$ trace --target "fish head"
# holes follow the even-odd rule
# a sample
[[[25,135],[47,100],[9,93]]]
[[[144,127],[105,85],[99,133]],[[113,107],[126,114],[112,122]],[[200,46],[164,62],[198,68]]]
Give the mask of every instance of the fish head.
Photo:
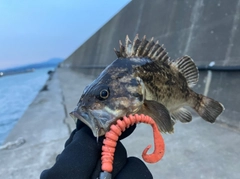
[[[75,109],[70,114],[75,120],[79,119],[80,120],[90,127],[95,137],[103,136],[109,129],[111,125],[115,123],[118,119],[130,114],[134,114],[138,112],[143,104],[144,96],[144,86],[142,81],[139,77],[135,78],[131,76],[126,77],[116,78],[116,74],[109,76],[106,80],[106,77],[95,80],[93,83],[86,87]]]

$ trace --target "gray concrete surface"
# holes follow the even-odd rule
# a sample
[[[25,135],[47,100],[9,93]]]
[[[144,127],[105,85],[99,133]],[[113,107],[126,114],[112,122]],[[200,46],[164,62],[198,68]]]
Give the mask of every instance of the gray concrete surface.
[[[197,0],[193,1],[185,0],[174,0],[170,1],[164,0],[133,0],[124,8],[67,58],[62,65],[76,69],[86,66],[105,66],[110,64],[116,57],[113,48],[119,49],[118,40],[125,41],[125,36],[128,34],[131,40],[138,33],[140,37],[146,34],[149,40],[152,36],[165,46],[171,58],[174,59],[187,55],[191,56],[198,66],[208,66],[210,62],[214,61],[216,66],[240,66],[240,0],[223,1],[221,0]],[[240,87],[239,78],[240,71],[237,72],[215,72],[209,75],[204,72],[200,74],[199,84],[194,89],[201,93],[205,93],[209,96],[223,103],[226,109],[219,121],[223,122],[227,125],[240,129],[240,111],[238,105],[240,101],[240,95],[237,94]],[[98,75],[100,70],[92,69],[88,69],[85,74]],[[208,79],[209,85],[205,84]]]
[[[70,55],[64,63],[66,66],[79,67],[85,65],[107,65],[116,58],[112,48],[119,48],[118,41],[120,40],[124,41],[127,33],[131,40],[138,33],[140,37],[146,34],[148,38],[155,37],[160,43],[164,44],[171,58],[175,59],[187,54],[191,56],[198,65],[208,65],[211,61],[215,61],[217,65],[240,65],[239,59],[240,55],[239,47],[240,45],[240,0],[222,1],[224,0],[197,0],[193,1],[187,0],[174,0],[170,1],[164,0],[133,0],[90,38]]]
[[[165,178],[174,179],[203,179],[201,178],[210,179],[236,179],[240,178],[240,164],[239,157],[240,153],[239,149],[240,143],[240,132],[229,129],[217,124],[212,125],[199,118],[194,118],[192,122],[188,124],[177,123],[175,126],[175,132],[170,135],[163,135],[165,142],[165,147],[166,151],[162,160],[155,164],[147,164],[155,179]],[[139,124],[135,132],[130,137],[123,141],[123,142],[127,149],[130,156],[137,156],[141,159],[141,154],[144,148],[149,144],[154,144],[151,142],[152,136],[152,132],[150,127],[143,124]]]
[[[240,98],[239,92],[240,84],[240,71],[230,72],[226,72],[206,71],[201,71],[199,75],[199,81],[197,85],[193,88],[197,93],[203,94],[219,101],[224,105],[225,109],[225,110],[222,115],[218,118],[217,123],[220,123],[228,126],[234,129],[240,130],[240,112],[239,108]]]
[[[91,82],[93,78],[85,75],[77,71],[73,71],[67,68],[59,68],[51,80],[47,82],[49,90],[41,92],[30,106],[8,137],[6,142],[14,141],[21,137],[25,139],[26,143],[19,147],[11,150],[0,150],[0,178],[13,179],[25,178],[26,179],[39,178],[41,171],[53,165],[56,155],[62,151],[65,142],[69,135],[69,132],[73,130],[74,124],[71,118],[67,115],[76,105],[85,86]],[[220,179],[236,179],[240,178],[240,163],[239,159],[240,153],[239,149],[240,143],[240,131],[220,124],[210,124],[199,118],[195,118],[190,124],[183,124],[177,123],[175,126],[175,133],[171,135],[163,135],[165,140],[166,152],[162,160],[155,164],[147,164],[155,179],[161,178],[192,179],[205,178]],[[123,140],[123,143],[127,149],[129,156],[136,156],[140,158],[143,150],[148,144],[152,144],[152,132],[150,126],[143,124],[139,124],[137,128],[131,136]]]
[[[155,179],[161,178],[182,179],[196,179],[200,178],[225,179],[231,178],[232,179],[236,179],[240,178],[240,161],[237,156],[240,156],[240,149],[236,146],[240,146],[240,131],[229,127],[220,123],[210,124],[197,117],[190,123],[186,124],[177,123],[175,126],[175,133],[171,135],[163,135],[164,139],[165,139],[166,151],[164,158],[159,162],[155,164],[147,164]],[[67,112],[68,113],[73,110],[79,99],[82,93],[82,89],[95,77],[83,75],[87,72],[82,70],[76,71],[66,68],[57,69],[65,101]],[[136,156],[140,158],[143,150],[148,144],[153,144],[152,139],[152,131],[150,126],[144,124],[140,124],[132,135],[126,139],[123,140],[123,143],[127,149],[129,156]],[[68,120],[71,121],[70,117]]]
[[[65,123],[69,125],[69,130],[71,131],[75,128],[75,124],[72,118],[68,115],[76,106],[85,87],[89,84],[94,80],[94,77],[85,75],[79,71],[73,71],[69,69],[65,68],[60,68],[56,71],[58,71],[58,76],[60,81],[60,85],[62,92],[64,102],[65,106],[64,106],[67,116],[66,114]]]
[[[28,179],[39,178],[41,171],[51,166],[55,159],[56,155],[62,151],[64,143],[69,135],[69,131],[67,126],[64,121],[66,117],[63,104],[62,93],[60,86],[58,77],[56,73],[52,77],[51,81],[47,81],[46,85],[48,85],[48,91],[43,91],[38,94],[36,98],[30,106],[22,117],[15,126],[4,143],[13,142],[19,139],[19,137],[23,138],[26,142],[24,144],[17,148],[9,150],[0,149],[0,179]]]

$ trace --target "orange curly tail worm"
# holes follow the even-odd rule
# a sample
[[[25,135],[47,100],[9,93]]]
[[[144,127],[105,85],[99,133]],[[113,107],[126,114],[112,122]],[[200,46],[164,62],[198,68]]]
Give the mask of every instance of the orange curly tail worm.
[[[155,122],[152,118],[148,116],[135,114],[135,116],[131,115],[128,117],[123,117],[123,120],[117,120],[117,124],[113,125],[111,125],[110,130],[110,131],[105,134],[105,138],[103,142],[102,151],[102,158],[101,156],[102,164],[102,170],[111,173],[113,169],[113,164],[115,148],[119,137],[125,129],[136,123],[143,122],[141,123],[146,123],[151,125],[153,129],[154,144],[155,146],[154,152],[151,154],[147,154],[148,150],[150,149],[151,145],[147,146],[142,153],[142,157],[144,161],[150,163],[154,163],[158,161],[163,157],[165,149],[164,141],[161,135]]]

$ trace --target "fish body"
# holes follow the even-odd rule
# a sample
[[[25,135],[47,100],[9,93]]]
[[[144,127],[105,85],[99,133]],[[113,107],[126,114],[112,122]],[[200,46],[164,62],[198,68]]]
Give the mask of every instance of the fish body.
[[[86,87],[75,109],[71,114],[75,119],[80,119],[92,129],[93,133],[96,137],[104,135],[108,131],[111,124],[115,123],[117,119],[133,114],[143,114],[148,115],[154,119],[158,126],[161,132],[173,132],[173,126],[176,120],[183,122],[190,122],[192,119],[191,113],[184,107],[188,106],[192,108],[205,120],[212,123],[221,114],[224,109],[222,104],[212,99],[197,93],[190,88],[198,82],[198,71],[192,59],[187,56],[171,61],[164,48],[152,39],[147,42],[145,35],[141,41],[137,35],[132,44],[127,35],[125,46],[120,42],[120,51],[115,50],[116,54],[118,58],[102,71],[98,78],[93,81],[90,85]]]

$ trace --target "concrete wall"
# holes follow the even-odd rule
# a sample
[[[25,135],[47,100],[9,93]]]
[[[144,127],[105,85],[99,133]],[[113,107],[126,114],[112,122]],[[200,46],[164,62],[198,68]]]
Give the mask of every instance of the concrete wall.
[[[131,39],[138,33],[140,37],[146,34],[148,38],[154,37],[164,44],[167,49],[170,57],[175,58],[188,54],[193,58],[198,65],[208,65],[210,61],[215,61],[217,65],[240,65],[240,14],[240,0],[225,1],[217,0],[197,0],[193,1],[185,0],[174,0],[170,1],[166,0],[133,0],[105,25],[71,55],[67,59],[65,63],[67,65],[79,66],[84,65],[107,65],[116,58],[112,48],[118,48],[118,40],[124,40],[127,33]]]
[[[93,65],[97,66],[101,65],[106,66],[116,58],[113,48],[118,48],[118,42],[121,38],[123,42],[127,33],[132,40],[137,32],[141,38],[145,34],[149,39],[153,36],[163,44],[165,44],[170,57],[175,59],[184,55],[190,55],[194,60],[198,66],[207,66],[211,61],[215,61],[215,64],[219,66],[233,66],[240,65],[240,0],[222,1],[224,0],[197,0],[193,1],[187,0],[140,0],[133,0],[105,25],[90,38],[71,55],[66,60],[61,66],[71,67],[84,73],[94,75],[98,75],[101,70],[92,69],[86,70],[80,69],[80,67]],[[238,116],[240,115],[238,103],[240,102],[240,98],[238,94],[240,77],[240,72],[215,72],[211,74],[201,71],[199,83],[195,88],[196,91],[203,93],[220,101],[224,104],[226,109],[224,115],[219,119],[225,124],[240,129],[240,121]],[[206,85],[206,80],[210,80],[210,85]]]

